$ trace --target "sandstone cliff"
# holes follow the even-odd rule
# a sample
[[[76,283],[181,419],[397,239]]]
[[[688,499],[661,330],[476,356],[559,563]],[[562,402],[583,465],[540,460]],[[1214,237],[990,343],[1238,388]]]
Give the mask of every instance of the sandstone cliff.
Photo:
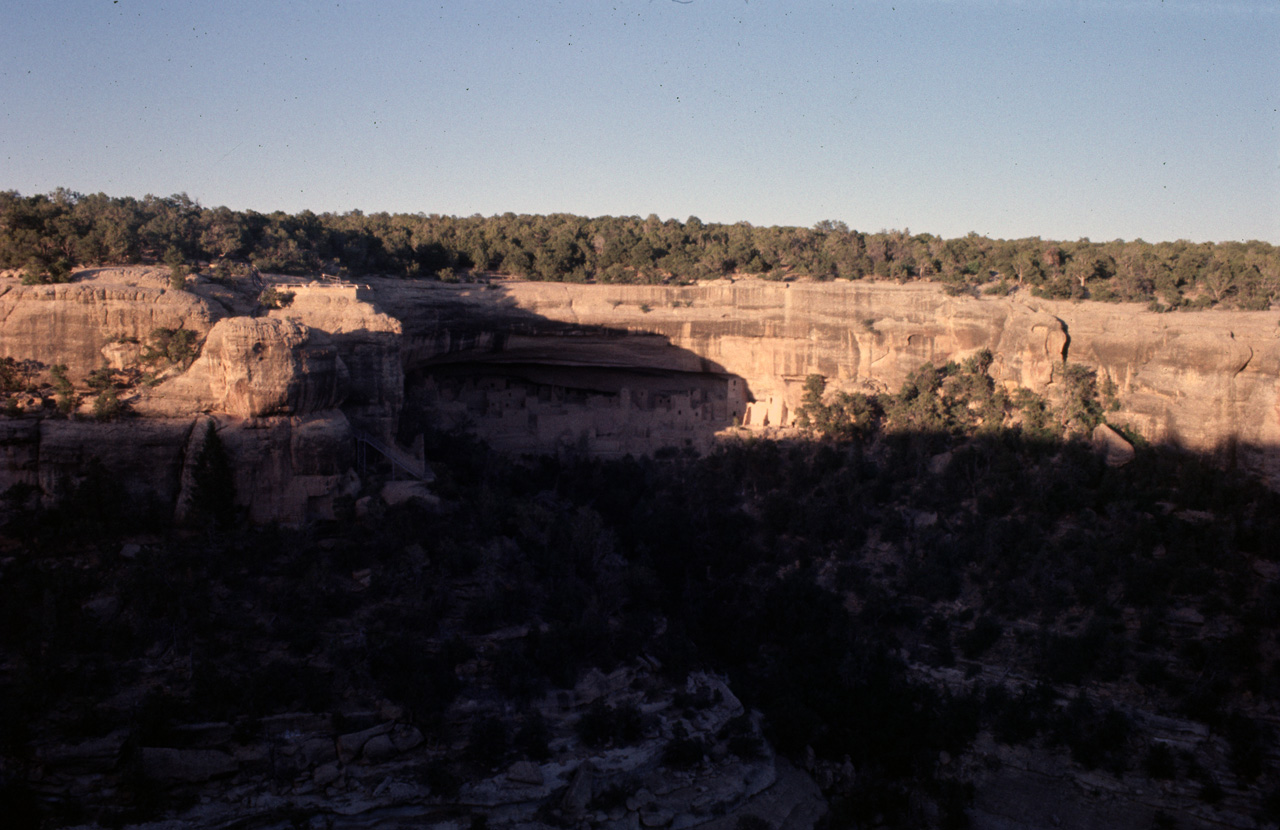
[[[985,348],[994,352],[993,376],[1007,384],[1053,395],[1054,369],[1067,360],[1091,366],[1116,383],[1121,410],[1108,416],[1113,423],[1130,426],[1149,439],[1223,454],[1224,461],[1244,464],[1280,484],[1280,463],[1271,449],[1280,446],[1280,326],[1274,313],[1214,311],[1157,314],[1131,304],[1073,303],[1027,297],[949,297],[935,285],[874,283],[782,283],[745,279],[682,287],[503,282],[489,288],[377,282],[376,300],[405,322],[408,367],[461,362],[598,366],[672,372],[709,372],[744,380],[749,399],[764,403],[774,425],[785,424],[799,402],[805,376],[823,374],[833,388],[896,390],[908,373],[927,360],[940,364]]]
[[[125,490],[135,505],[150,505],[184,518],[190,511],[193,466],[211,413],[235,474],[236,499],[253,521],[295,523],[333,516],[334,499],[359,489],[354,472],[354,432],[342,407],[352,385],[343,350],[362,371],[355,413],[373,409],[381,418],[378,431],[387,435],[402,394],[395,322],[358,303],[339,303],[323,314],[309,313],[316,303],[300,303],[300,310],[344,340],[340,346],[327,332],[290,319],[228,315],[253,305],[245,297],[215,283],[196,286],[201,293],[167,290],[155,269],[135,268],[82,273],[75,284],[25,287],[7,279],[0,287],[0,356],[65,364],[74,383],[105,364],[121,370],[161,370],[162,382],[121,394],[134,416],[105,424],[79,416],[69,420],[28,415],[0,420],[0,493],[19,483],[35,488],[48,503],[62,498],[96,468]],[[194,331],[200,355],[187,367],[142,362],[146,344],[156,328]]]
[[[185,329],[195,332],[202,338],[226,312],[220,304],[193,293],[166,289],[167,278],[157,269],[135,268],[115,268],[81,272],[76,282],[66,284],[22,286],[13,276],[0,281],[0,358],[33,359],[48,365],[66,363],[70,376],[80,378],[110,361],[104,350],[121,341],[145,342],[156,328]]]
[[[134,268],[87,273],[70,285],[24,287],[9,279],[0,284],[0,356],[66,363],[75,379],[108,362],[125,366],[138,360],[138,342],[159,327],[195,331],[203,341],[200,357],[187,369],[133,400],[137,413],[189,424],[198,413],[211,413],[227,424],[268,418],[342,420],[347,426],[331,431],[334,458],[347,458],[351,428],[389,442],[404,417],[435,426],[471,425],[498,448],[522,452],[572,447],[604,455],[653,452],[666,446],[706,451],[724,427],[771,428],[790,425],[807,375],[822,374],[832,389],[888,391],[924,362],[944,363],[986,348],[994,353],[993,376],[1004,383],[1054,395],[1056,370],[1067,360],[1088,365],[1116,384],[1120,409],[1107,417],[1151,439],[1218,453],[1225,463],[1244,464],[1280,486],[1280,397],[1280,326],[1271,312],[1151,313],[1135,306],[1044,301],[1017,294],[1007,298],[948,296],[935,286],[919,284],[720,281],[693,286],[580,285],[502,281],[485,286],[377,280],[366,286],[313,284],[280,286],[294,293],[292,303],[263,317],[234,316],[252,304],[219,286],[200,283],[199,293],[168,291],[158,271]],[[6,479],[51,486],[53,474],[38,471],[60,454],[31,457],[28,440],[7,440]],[[14,435],[63,429],[91,434],[94,424],[5,427]],[[291,521],[306,518],[295,499]]]
[[[134,405],[139,413],[171,416],[204,411],[224,413],[241,418],[288,414],[300,415],[336,407],[344,400],[350,373],[327,336],[292,321],[239,317],[220,321],[210,330],[201,354],[186,372],[156,387]]]
[[[401,322],[360,297],[362,288],[353,285],[316,283],[288,286],[293,298],[287,307],[269,312],[272,318],[292,321],[328,335],[348,369],[349,381],[343,401],[343,409],[364,430],[389,440],[394,436],[404,398],[404,375],[401,357]]]

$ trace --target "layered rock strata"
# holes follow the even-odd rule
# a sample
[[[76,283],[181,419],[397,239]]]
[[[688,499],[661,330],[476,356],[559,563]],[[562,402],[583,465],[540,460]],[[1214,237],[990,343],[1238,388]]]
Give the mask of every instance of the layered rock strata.
[[[939,364],[989,348],[994,378],[1010,387],[1023,386],[1053,396],[1065,361],[1084,363],[1115,384],[1120,409],[1107,417],[1153,440],[1218,453],[1222,461],[1255,470],[1280,487],[1280,394],[1280,320],[1270,312],[1186,312],[1158,315],[1132,305],[1046,301],[1027,297],[951,297],[930,284],[719,281],[692,286],[579,285],[507,281],[465,286],[377,279],[366,285],[312,283],[280,286],[294,295],[291,304],[264,317],[236,316],[247,304],[220,286],[195,282],[193,292],[170,291],[156,269],[106,269],[61,286],[20,286],[15,279],[0,280],[0,356],[66,364],[74,380],[103,365],[136,366],[145,340],[158,328],[190,330],[203,340],[200,359],[131,403],[148,421],[101,427],[93,423],[4,421],[5,482],[30,484],[52,494],[57,479],[87,458],[125,451],[130,439],[99,439],[117,429],[145,449],[151,433],[181,435],[116,466],[124,473],[144,462],[149,469],[170,470],[171,458],[183,459],[193,418],[207,412],[224,428],[247,429],[255,437],[286,442],[250,451],[266,477],[247,482],[241,501],[271,499],[288,464],[294,464],[293,430],[329,436],[327,465],[310,449],[301,476],[321,475],[328,494],[288,497],[290,521],[302,521],[318,505],[349,486],[345,468],[356,432],[390,443],[403,416],[427,426],[469,426],[502,450],[536,452],[568,448],[606,456],[674,449],[708,450],[726,427],[770,430],[792,424],[808,374],[821,374],[831,389],[889,391],[924,362]],[[179,484],[146,484],[161,499],[175,499]],[[252,508],[256,517],[271,518],[273,509]],[[154,482],[173,482],[171,473],[160,472]]]
[[[23,286],[15,278],[0,280],[0,358],[31,359],[48,365],[65,364],[71,376],[80,378],[110,361],[108,355],[116,351],[120,342],[144,343],[156,328],[183,329],[195,332],[201,340],[227,311],[219,304],[194,293],[164,288],[165,279],[152,269],[124,268],[85,272],[75,283]]]
[[[195,333],[201,354],[189,366],[164,369],[159,384],[122,395],[131,416],[105,423],[82,416],[66,419],[36,416],[0,419],[0,493],[24,484],[48,503],[56,503],[96,474],[121,489],[135,506],[148,505],[181,518],[193,515],[194,470],[209,424],[213,424],[234,475],[235,499],[253,521],[294,523],[333,517],[336,500],[359,491],[354,466],[355,431],[342,407],[353,385],[338,337],[363,373],[355,386],[364,392],[354,412],[375,414],[369,419],[383,436],[388,433],[403,394],[394,321],[352,301],[312,320],[333,329],[334,335],[287,318],[228,316],[233,305],[216,298],[226,289],[212,285],[209,298],[193,293],[171,291],[157,285],[160,276],[145,269],[109,269],[81,276],[81,282],[58,286],[18,286],[12,279],[0,284],[0,356],[64,365],[74,382],[103,365],[154,370],[156,364],[142,364],[143,345],[157,328],[184,329]]]
[[[821,373],[832,389],[894,391],[922,362],[945,363],[987,348],[995,355],[991,374],[1010,388],[1020,386],[1053,396],[1064,361],[1085,364],[1116,384],[1120,409],[1107,417],[1151,439],[1220,454],[1225,462],[1242,464],[1280,485],[1280,464],[1272,449],[1280,444],[1280,319],[1272,312],[1203,311],[1157,314],[1132,304],[1077,303],[1041,300],[1018,293],[1010,297],[949,297],[935,285],[871,283],[780,283],[744,279],[681,287],[505,282],[486,287],[376,282],[375,300],[403,320],[409,373],[446,363],[523,364],[540,360],[560,367],[601,365],[671,374],[699,370],[745,383],[744,421],[751,426],[787,426],[800,403],[805,376]],[[484,418],[474,418],[484,435]]]

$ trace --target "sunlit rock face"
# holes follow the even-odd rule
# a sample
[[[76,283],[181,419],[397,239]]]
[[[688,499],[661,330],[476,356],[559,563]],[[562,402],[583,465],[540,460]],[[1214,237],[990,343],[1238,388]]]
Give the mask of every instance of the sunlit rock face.
[[[163,382],[121,394],[132,416],[105,424],[88,417],[88,404],[72,419],[29,417],[0,419],[0,493],[23,484],[48,504],[59,501],[94,475],[126,493],[137,509],[150,507],[181,519],[190,515],[193,470],[209,424],[213,422],[235,474],[235,499],[253,521],[296,523],[333,516],[334,500],[353,489],[353,427],[340,407],[347,399],[351,377],[333,336],[293,319],[230,315],[227,303],[159,287],[160,276],[145,269],[108,269],[68,285],[23,287],[7,280],[0,288],[0,348],[14,359],[67,364],[67,375],[78,383],[91,371],[104,365],[123,370],[160,371]],[[347,337],[388,337],[392,346],[365,358],[361,342],[348,344],[362,368],[374,367],[370,407],[398,411],[402,391],[394,321],[365,309],[318,319]],[[187,367],[146,361],[146,344],[157,327],[193,331],[200,356]],[[377,400],[382,384],[390,387],[389,401]]]
[[[65,364],[71,377],[80,378],[110,362],[122,343],[145,344],[153,331],[160,328],[191,330],[201,339],[227,311],[217,303],[186,291],[173,291],[164,287],[167,278],[146,268],[97,269],[79,281],[67,284],[22,286],[15,278],[0,280],[0,357],[37,360],[46,365]]]
[[[366,287],[346,284],[306,283],[287,287],[293,298],[286,307],[272,311],[271,317],[300,323],[329,337],[348,370],[348,382],[343,403],[344,410],[357,428],[389,440],[394,436],[404,399],[404,374],[401,356],[402,327],[399,320],[381,311],[360,295],[370,293]]]
[[[209,333],[200,356],[184,374],[160,385],[138,405],[139,412],[171,415],[204,411],[224,413],[242,418],[276,415],[302,415],[335,407],[344,401],[349,374],[329,336],[290,320],[238,317],[221,320]]]
[[[750,426],[786,426],[799,405],[806,375],[823,374],[832,389],[891,391],[924,362],[942,364],[987,348],[995,355],[991,373],[1000,382],[1054,395],[1056,371],[1066,361],[1087,365],[1116,384],[1120,409],[1107,417],[1153,440],[1219,454],[1223,462],[1244,465],[1280,485],[1280,397],[1280,319],[1272,312],[1204,311],[1157,314],[1136,305],[1041,300],[1021,293],[1008,297],[951,297],[932,284],[769,282],[758,280],[722,281],[692,286],[626,286],[503,281],[487,286],[447,286],[378,281],[372,294],[379,306],[402,320],[412,409],[416,377],[448,378],[444,365],[483,364],[491,376],[502,366],[512,367],[506,378],[520,387],[526,366],[591,367],[658,373],[677,379],[692,371],[742,382],[744,399],[733,412]],[[492,426],[495,434],[509,432],[518,414],[487,399],[466,408],[480,435],[486,435],[486,413],[502,412]]]
[[[110,424],[1,419],[2,485],[25,484],[51,494],[70,469],[94,456],[110,456],[121,437],[98,441],[92,435],[136,434],[138,464],[116,464],[123,477],[140,464],[157,471],[150,487],[160,500],[174,499],[193,418],[210,413],[230,438],[250,429],[254,438],[228,440],[262,470],[243,490],[259,516],[305,520],[351,484],[345,475],[356,433],[386,441],[427,428],[468,427],[499,449],[514,452],[578,452],[605,457],[673,451],[707,452],[726,429],[768,434],[792,428],[807,375],[822,374],[831,390],[892,392],[923,363],[943,364],[988,348],[996,381],[1054,396],[1064,362],[1083,363],[1114,383],[1120,407],[1107,418],[1153,440],[1216,453],[1223,463],[1242,465],[1280,486],[1280,320],[1274,313],[1210,311],[1155,314],[1134,305],[1045,301],[1017,293],[1009,297],[952,297],[930,284],[771,282],[755,279],[676,286],[581,285],[497,280],[485,286],[374,280],[366,285],[289,285],[293,302],[264,316],[244,316],[254,303],[214,285],[192,292],[168,290],[156,269],[104,269],[62,286],[22,286],[12,279],[0,279],[0,356],[65,364],[76,382],[101,365],[155,371],[142,357],[156,328],[192,330],[201,354],[190,366],[168,365],[158,384],[127,396],[134,412],[147,417]],[[307,476],[306,495],[269,496],[267,490]]]

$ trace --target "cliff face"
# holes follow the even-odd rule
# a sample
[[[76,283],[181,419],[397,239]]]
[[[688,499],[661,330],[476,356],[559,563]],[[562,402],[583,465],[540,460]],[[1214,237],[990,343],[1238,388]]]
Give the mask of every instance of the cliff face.
[[[160,328],[192,330],[202,339],[227,310],[218,303],[189,292],[169,290],[163,286],[168,279],[154,269],[122,268],[87,272],[76,282],[67,284],[22,286],[14,278],[0,281],[0,358],[33,359],[48,365],[65,364],[71,377],[82,377],[110,361],[111,347],[121,341],[145,342],[153,330]]]
[[[143,346],[157,327],[195,331],[201,354],[185,371],[173,366],[162,372],[163,383],[121,395],[135,416],[105,424],[82,416],[65,419],[29,416],[0,419],[0,493],[17,484],[33,487],[48,503],[59,500],[82,482],[89,471],[98,470],[129,495],[132,503],[174,512],[180,518],[191,513],[194,468],[209,422],[214,424],[234,472],[236,500],[254,521],[294,523],[333,516],[335,498],[354,493],[354,435],[343,406],[352,385],[342,349],[346,348],[363,373],[358,385],[376,406],[398,412],[402,384],[395,343],[384,339],[370,355],[365,329],[378,329],[374,337],[394,338],[394,321],[379,318],[367,305],[335,303],[326,314],[309,316],[336,334],[289,319],[230,315],[236,307],[252,305],[217,284],[196,284],[193,292],[174,292],[160,286],[163,275],[144,269],[110,269],[80,276],[80,282],[57,286],[18,286],[12,279],[0,285],[0,356],[66,366],[74,382],[106,363],[118,369],[157,370],[156,364],[140,364]],[[390,402],[380,400],[385,385]]]
[[[378,283],[377,301],[404,321],[410,367],[469,361],[520,364],[543,359],[561,366],[602,364],[676,373],[703,371],[741,379],[758,407],[748,407],[748,423],[771,410],[771,425],[785,425],[799,402],[805,376],[823,374],[832,388],[896,390],[908,374],[928,360],[939,364],[986,348],[994,352],[993,376],[1007,384],[1053,394],[1054,370],[1067,360],[1088,365],[1116,383],[1121,410],[1107,416],[1152,440],[1223,453],[1225,461],[1245,464],[1280,485],[1280,465],[1269,449],[1280,445],[1280,326],[1274,313],[1207,311],[1157,315],[1133,305],[1045,301],[1018,295],[1008,298],[949,297],[936,286],[875,283],[777,283],[749,280],[677,287],[504,283],[495,289]]]
[[[707,450],[724,427],[783,428],[792,422],[806,375],[822,374],[832,389],[888,391],[926,360],[941,364],[989,348],[998,381],[1053,395],[1056,369],[1068,360],[1093,367],[1116,384],[1120,409],[1107,417],[1152,439],[1219,453],[1224,462],[1245,465],[1280,487],[1280,396],[1280,326],[1272,312],[1151,313],[1133,306],[1043,301],[1025,297],[948,297],[935,286],[870,283],[777,283],[753,280],[674,287],[500,282],[482,287],[376,280],[366,286],[290,285],[294,302],[263,317],[235,316],[243,307],[220,286],[198,283],[192,292],[169,291],[155,269],[106,269],[62,286],[19,286],[15,280],[0,280],[0,356],[67,364],[74,379],[110,361],[127,368],[154,328],[189,329],[203,339],[200,357],[187,369],[130,401],[146,419],[111,424],[8,419],[0,439],[5,455],[1,483],[29,483],[52,495],[58,478],[90,458],[145,448],[114,466],[124,476],[141,476],[162,502],[177,498],[191,424],[203,412],[244,438],[227,441],[257,473],[244,475],[241,501],[257,518],[303,521],[345,488],[353,428],[389,443],[404,413],[436,427],[469,424],[500,449],[534,453],[568,446],[602,455],[652,452],[665,447]],[[297,476],[310,477],[294,495],[276,498]],[[308,435],[304,451],[295,447],[295,435]]]
[[[401,322],[358,296],[364,289],[354,286],[329,286],[321,285],[297,285],[290,289],[295,296],[287,307],[270,312],[271,318],[290,321],[327,335],[348,370],[348,380],[342,403],[343,410],[363,430],[389,440],[394,436],[404,398],[404,375],[401,357]]]
[[[176,415],[202,411],[220,412],[241,418],[287,414],[304,414],[337,407],[345,398],[349,373],[328,336],[291,321],[239,317],[222,320],[210,330],[200,356],[185,373],[159,386],[134,406],[144,414]]]

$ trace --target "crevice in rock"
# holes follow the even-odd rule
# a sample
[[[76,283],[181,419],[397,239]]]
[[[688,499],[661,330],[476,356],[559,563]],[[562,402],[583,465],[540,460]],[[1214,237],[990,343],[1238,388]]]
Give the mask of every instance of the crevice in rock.
[[[1233,374],[1233,377],[1237,376],[1246,369],[1251,362],[1255,352],[1251,346],[1245,346],[1248,350],[1248,356],[1242,364],[1237,368]]]
[[[1062,361],[1065,365],[1069,358],[1069,351],[1071,343],[1071,336],[1067,323],[1059,317],[1053,317],[1059,324],[1064,335],[1064,341],[1061,353]]]

